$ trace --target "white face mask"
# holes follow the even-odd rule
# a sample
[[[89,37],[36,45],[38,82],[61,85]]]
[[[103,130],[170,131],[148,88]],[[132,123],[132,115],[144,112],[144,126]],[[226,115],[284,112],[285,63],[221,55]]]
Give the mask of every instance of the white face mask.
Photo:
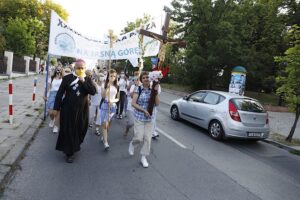
[[[120,77],[123,78],[124,78],[124,74],[121,74]]]
[[[105,79],[105,77],[100,77],[100,81],[103,82]]]

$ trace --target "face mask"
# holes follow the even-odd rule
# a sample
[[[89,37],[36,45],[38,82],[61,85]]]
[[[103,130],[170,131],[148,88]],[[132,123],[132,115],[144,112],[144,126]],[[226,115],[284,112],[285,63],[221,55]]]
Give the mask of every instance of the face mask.
[[[121,78],[124,78],[124,74],[121,74]]]
[[[81,69],[76,69],[75,71],[76,75],[80,77],[84,77],[85,73],[85,70]]]
[[[103,82],[105,79],[105,77],[100,77],[100,81]]]

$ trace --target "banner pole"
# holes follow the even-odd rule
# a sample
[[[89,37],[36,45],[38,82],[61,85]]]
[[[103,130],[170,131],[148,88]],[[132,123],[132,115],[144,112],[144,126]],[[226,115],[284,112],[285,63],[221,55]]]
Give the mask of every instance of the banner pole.
[[[113,43],[113,30],[109,30],[110,47],[109,56],[108,71],[108,75],[109,73],[108,80],[110,77],[110,73],[109,75],[111,68],[112,57]],[[108,105],[108,123],[110,123],[110,105]],[[110,86],[109,84],[108,90],[108,103],[110,103]],[[109,83],[109,79],[108,82]]]
[[[45,86],[45,90],[44,97],[48,98],[47,97],[48,89],[48,84],[49,70],[50,56],[48,52],[48,54],[46,66],[46,71]],[[47,101],[45,98],[44,113],[44,121],[46,120],[47,112]]]

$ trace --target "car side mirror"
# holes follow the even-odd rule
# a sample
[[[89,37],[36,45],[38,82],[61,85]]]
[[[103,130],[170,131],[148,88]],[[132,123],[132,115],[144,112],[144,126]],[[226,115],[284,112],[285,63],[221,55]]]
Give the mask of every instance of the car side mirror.
[[[184,100],[188,100],[188,96],[184,96],[183,99]]]

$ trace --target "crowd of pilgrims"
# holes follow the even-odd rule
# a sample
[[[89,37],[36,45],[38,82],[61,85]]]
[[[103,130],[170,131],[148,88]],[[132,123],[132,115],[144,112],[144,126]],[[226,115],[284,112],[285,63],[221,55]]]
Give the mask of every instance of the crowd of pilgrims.
[[[80,146],[84,139],[88,129],[95,127],[95,134],[100,137],[104,150],[108,152],[109,148],[109,135],[111,122],[113,118],[122,119],[126,119],[126,125],[122,134],[126,137],[132,127],[134,133],[128,147],[128,153],[132,156],[136,148],[140,146],[140,161],[143,167],[147,168],[149,165],[146,157],[150,154],[151,142],[151,138],[155,139],[159,136],[156,130],[156,108],[159,104],[159,94],[161,90],[159,83],[152,88],[148,72],[134,72],[134,76],[131,81],[123,71],[118,75],[114,69],[107,71],[103,70],[86,70],[86,64],[84,60],[78,59],[73,66],[64,68],[58,67],[54,67],[48,82],[48,92],[46,97],[44,97],[47,107],[47,112],[50,117],[50,121],[49,126],[53,128],[53,133],[58,133],[58,137],[56,145],[56,150],[62,151],[66,157],[66,162],[71,163],[74,161],[76,152],[80,151]],[[154,93],[154,111],[149,113],[148,108],[151,94],[151,88]]]

